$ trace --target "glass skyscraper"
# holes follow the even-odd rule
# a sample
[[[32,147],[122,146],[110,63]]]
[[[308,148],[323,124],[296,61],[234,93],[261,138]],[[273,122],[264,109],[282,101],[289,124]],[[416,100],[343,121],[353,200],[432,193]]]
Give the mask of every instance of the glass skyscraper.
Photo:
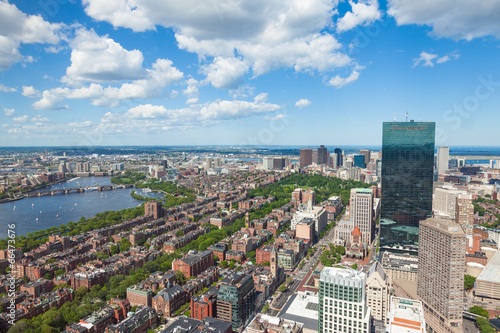
[[[384,122],[383,125],[381,197],[380,244],[381,251],[386,250],[397,252],[401,249],[418,251],[418,232],[419,222],[431,216],[432,210],[433,175],[434,162],[435,122],[412,122]]]

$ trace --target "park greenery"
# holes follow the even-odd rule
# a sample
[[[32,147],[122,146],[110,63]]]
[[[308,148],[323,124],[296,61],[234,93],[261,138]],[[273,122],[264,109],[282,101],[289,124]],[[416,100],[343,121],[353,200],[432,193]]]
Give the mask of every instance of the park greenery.
[[[330,250],[325,250],[321,256],[320,259],[321,264],[325,267],[332,267],[336,264],[341,262],[341,256],[345,254],[345,250],[344,246],[338,245],[340,246],[336,246],[333,244],[329,244],[329,246]]]
[[[134,184],[141,180],[145,179],[146,178],[145,174],[137,172],[135,172],[131,170],[128,170],[123,173],[111,178],[111,182],[114,184],[123,184],[121,185],[130,184]]]

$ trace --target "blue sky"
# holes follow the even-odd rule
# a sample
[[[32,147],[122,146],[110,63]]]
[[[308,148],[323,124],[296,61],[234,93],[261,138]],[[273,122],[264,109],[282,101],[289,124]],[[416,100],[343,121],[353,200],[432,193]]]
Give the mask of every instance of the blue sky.
[[[0,1],[0,146],[25,145],[201,145],[205,144],[380,145],[382,121],[404,120],[406,111],[411,119],[437,122],[436,145],[498,145],[500,92],[500,2],[496,0],[471,1],[467,0],[366,0],[348,1],[326,0],[186,0],[181,2],[173,0],[76,0]]]

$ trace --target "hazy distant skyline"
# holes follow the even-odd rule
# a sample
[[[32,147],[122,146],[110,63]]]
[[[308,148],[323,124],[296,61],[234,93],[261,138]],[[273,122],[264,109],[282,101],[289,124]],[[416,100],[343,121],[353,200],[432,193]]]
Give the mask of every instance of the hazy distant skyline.
[[[500,1],[488,0],[473,3],[467,0],[380,1],[294,0],[261,0],[165,1],[97,0],[38,2],[0,0],[0,146],[121,145],[267,145],[310,145],[323,142],[327,145],[382,145],[382,121],[404,121],[406,111],[410,119],[436,122],[436,145],[463,145],[494,146],[498,135],[500,95]]]

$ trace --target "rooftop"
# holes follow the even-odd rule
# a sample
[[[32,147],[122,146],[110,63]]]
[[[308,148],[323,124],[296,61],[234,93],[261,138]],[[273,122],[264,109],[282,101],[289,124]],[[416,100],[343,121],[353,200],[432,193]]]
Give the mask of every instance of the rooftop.
[[[483,270],[477,278],[477,280],[482,280],[484,281],[500,283],[500,251],[496,251],[495,253],[486,265]]]

